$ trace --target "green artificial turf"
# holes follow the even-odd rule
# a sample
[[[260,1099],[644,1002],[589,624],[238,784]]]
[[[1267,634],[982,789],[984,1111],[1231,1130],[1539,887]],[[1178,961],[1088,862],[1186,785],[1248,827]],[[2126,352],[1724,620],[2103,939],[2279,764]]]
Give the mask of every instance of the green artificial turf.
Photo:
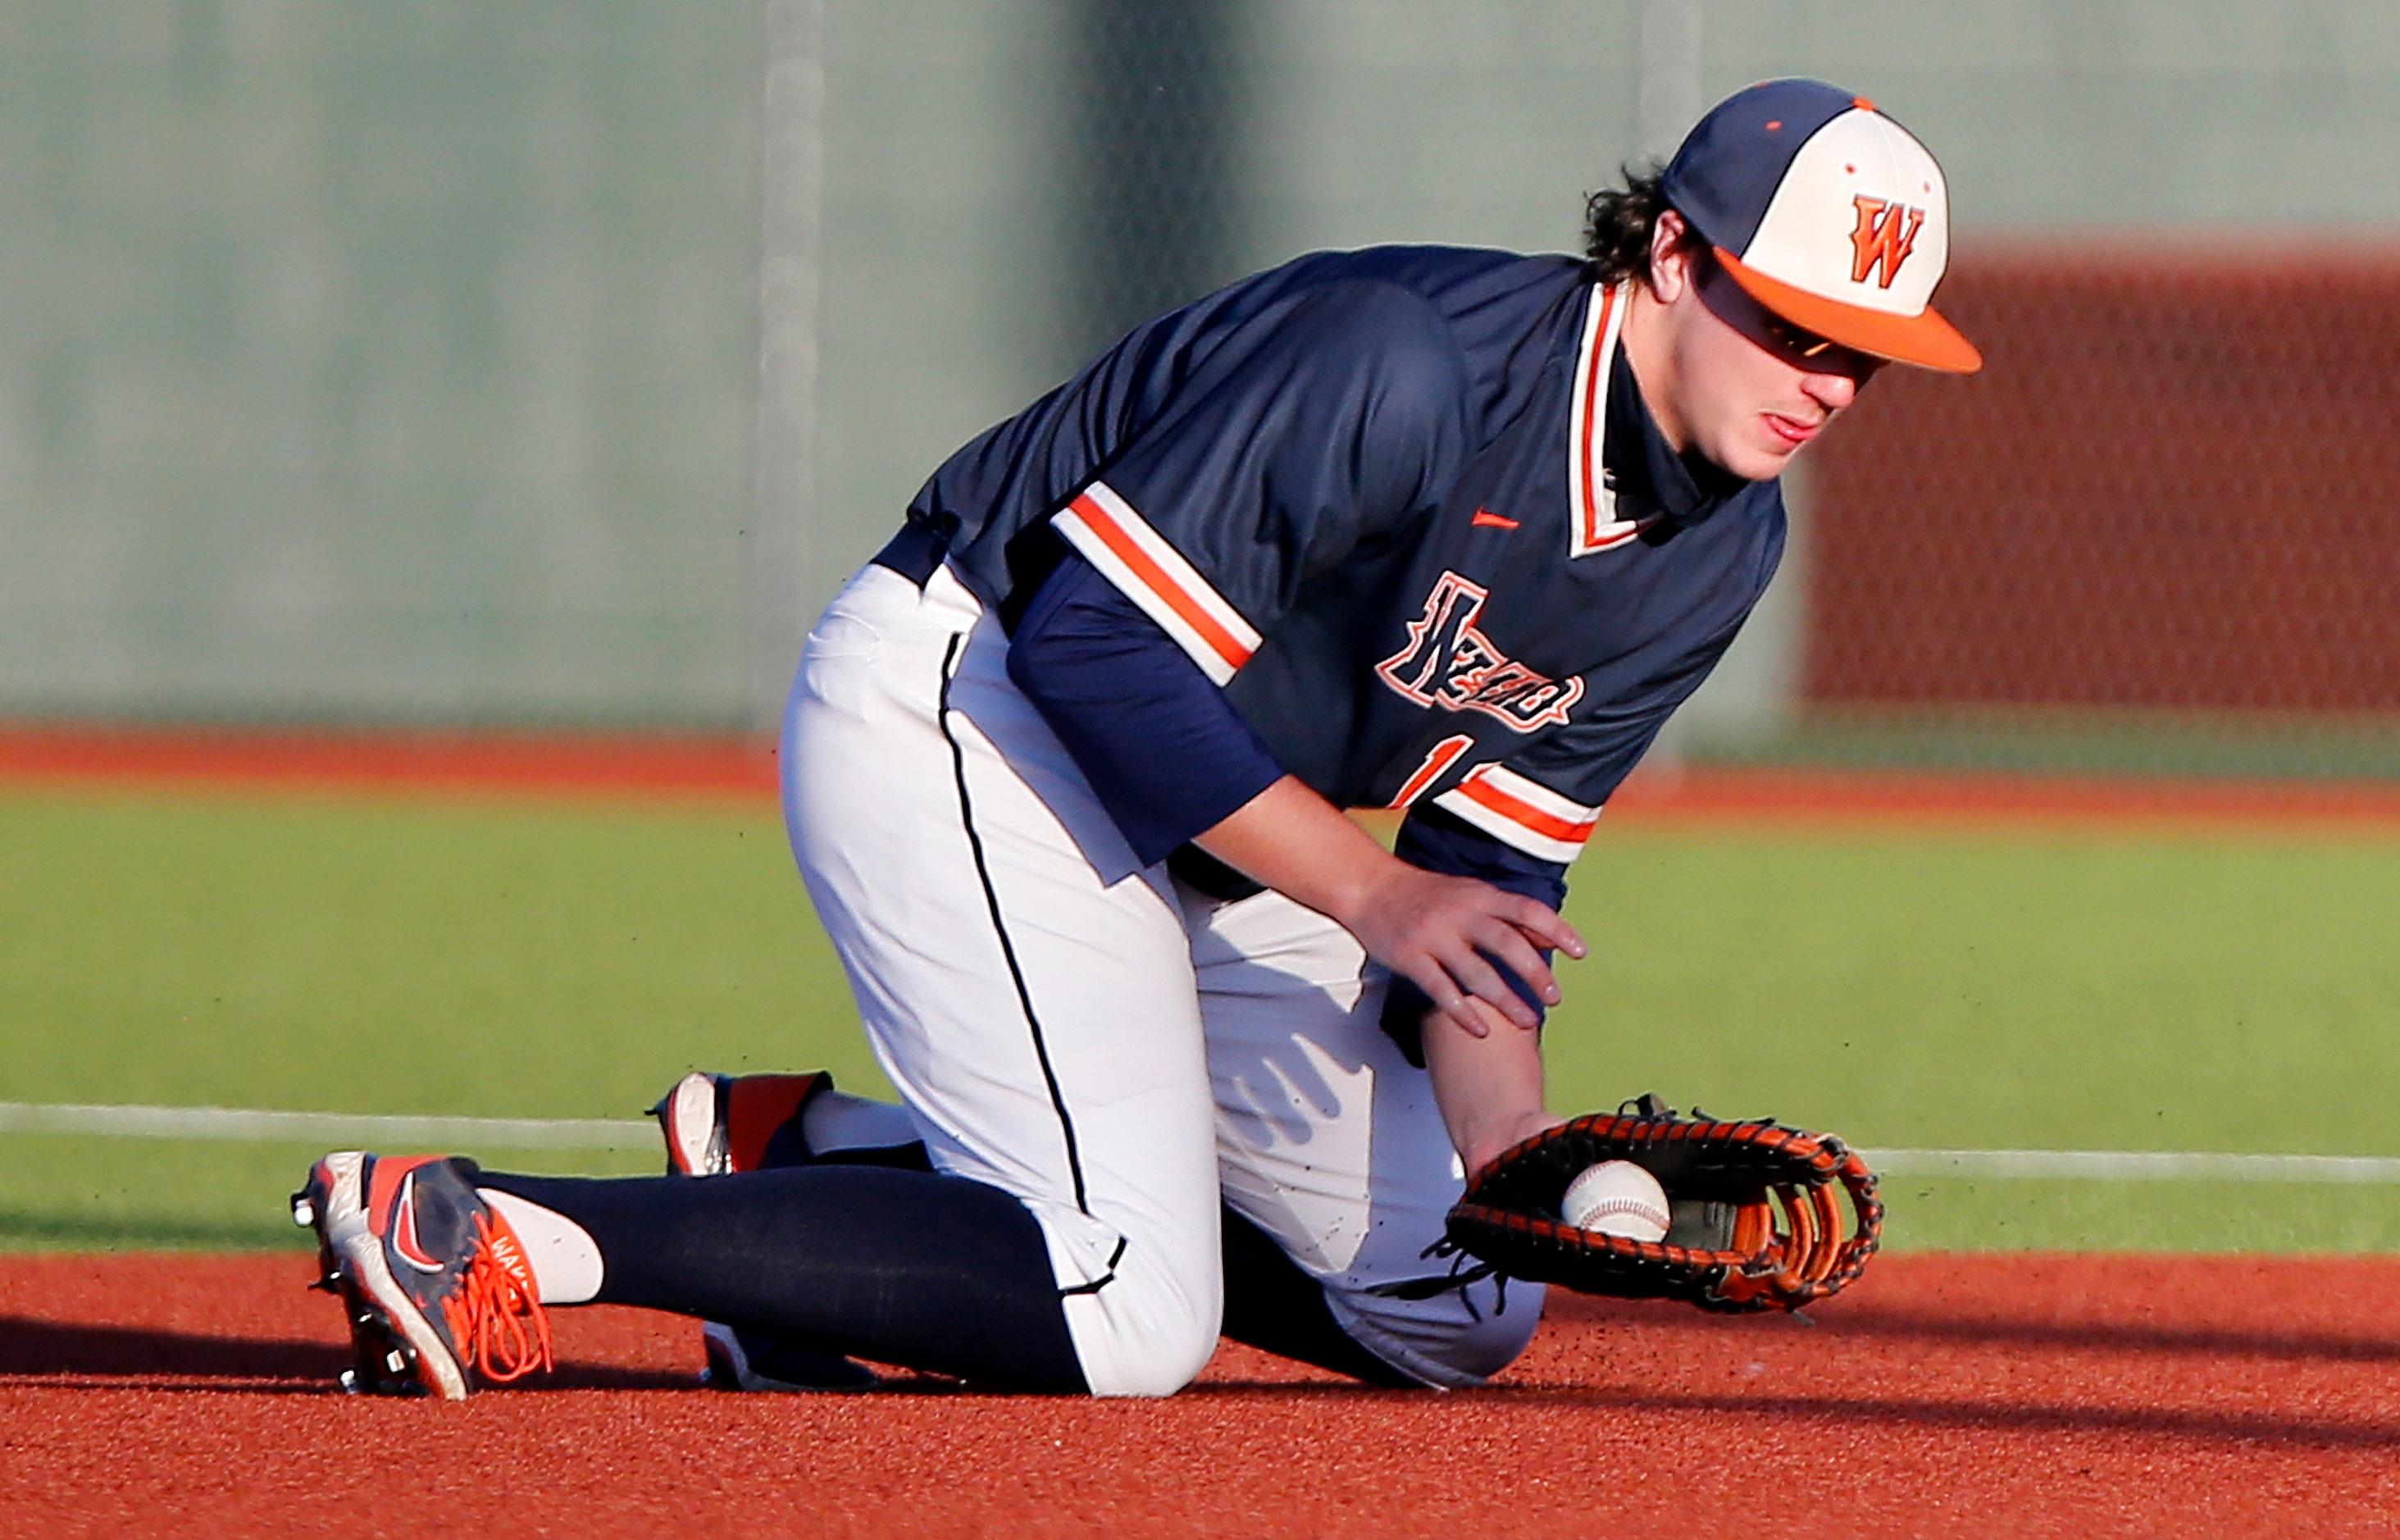
[[[303,1248],[311,1242],[289,1219],[287,1195],[299,1187],[322,1146],[267,1141],[240,1142],[0,1135],[0,1247],[75,1250]],[[484,1151],[486,1165],[522,1173],[577,1175],[657,1175],[663,1165],[654,1144],[634,1151]]]
[[[1879,833],[1780,834],[1688,830],[1598,839],[1576,870],[1569,914],[1594,944],[1593,960],[1561,972],[1571,999],[1550,1035],[1554,1078],[1569,1105],[1651,1089],[1729,1113],[1765,1111],[1832,1127],[1866,1145],[2400,1154],[2400,842],[2387,838]]]
[[[1774,1112],[1879,1146],[2102,1148],[2400,1154],[2389,1088],[2400,1083],[2400,843],[2325,837],[2107,838],[1629,829],[1603,834],[1577,871],[1570,916],[1595,942],[1548,1033],[1556,1105],[1580,1111],[1649,1089],[1724,1113]],[[0,1101],[175,1104],[525,1117],[633,1117],[684,1069],[832,1066],[848,1086],[880,1089],[829,952],[813,927],[773,809],[75,795],[0,795]],[[2360,1249],[2400,1247],[2400,1188],[1942,1179],[1891,1183],[1895,1245]],[[293,1146],[0,1135],[0,1246],[75,1247],[293,1245],[281,1203],[314,1151]],[[610,1172],[654,1168],[648,1151],[485,1152],[490,1165]]]
[[[0,797],[0,842],[9,871],[0,889],[0,1010],[11,1044],[0,1060],[0,1100],[200,1104],[327,1111],[564,1117],[634,1117],[687,1068],[758,1069],[820,1062],[879,1085],[853,1026],[846,986],[811,917],[771,804],[718,808],[212,798],[20,797]]]

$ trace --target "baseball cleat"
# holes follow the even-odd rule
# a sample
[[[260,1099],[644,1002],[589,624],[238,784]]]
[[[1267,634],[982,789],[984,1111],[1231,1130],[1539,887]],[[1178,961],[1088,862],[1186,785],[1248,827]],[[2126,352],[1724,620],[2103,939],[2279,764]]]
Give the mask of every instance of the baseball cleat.
[[[727,1077],[696,1071],[684,1076],[648,1112],[659,1121],[666,1147],[669,1173],[689,1176],[719,1175],[727,1170],[727,1153],[721,1108]]]
[[[660,1120],[671,1173],[690,1176],[711,1176],[759,1169],[766,1164],[770,1142],[797,1117],[809,1099],[834,1083],[829,1073],[764,1073],[736,1076],[695,1071],[685,1076],[649,1111]]]
[[[440,1156],[387,1157],[353,1151],[330,1153],[317,1163],[291,1207],[295,1220],[317,1232],[320,1275],[315,1287],[340,1294],[351,1331],[355,1363],[339,1377],[345,1392],[431,1395],[459,1400],[477,1385],[510,1382],[552,1366],[550,1329],[522,1244],[505,1219],[484,1201],[471,1183],[472,1164]]]

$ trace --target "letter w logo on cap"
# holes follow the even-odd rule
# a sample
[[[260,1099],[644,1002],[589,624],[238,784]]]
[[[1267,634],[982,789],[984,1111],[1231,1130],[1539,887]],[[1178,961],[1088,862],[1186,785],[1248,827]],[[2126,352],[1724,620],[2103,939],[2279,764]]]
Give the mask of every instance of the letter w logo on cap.
[[[1921,209],[1861,195],[1853,199],[1859,214],[1851,236],[1854,251],[1851,281],[1862,284],[1880,266],[1879,287],[1889,290],[1912,251],[1914,242],[1926,216]]]

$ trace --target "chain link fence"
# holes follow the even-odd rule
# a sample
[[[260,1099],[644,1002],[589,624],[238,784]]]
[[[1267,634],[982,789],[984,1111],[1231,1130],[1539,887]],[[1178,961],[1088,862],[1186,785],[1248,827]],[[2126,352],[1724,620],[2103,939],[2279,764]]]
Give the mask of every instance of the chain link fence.
[[[1804,679],[1810,729],[1786,749],[1859,756],[2124,769],[2400,774],[2400,261],[2371,251],[2273,249],[2208,253],[2071,248],[1967,262],[1944,289],[1944,310],[1987,348],[1986,371],[1964,381],[1889,372],[1825,444],[1817,472]]]
[[[2375,775],[2400,773],[2391,393],[2400,339],[2400,20],[2336,0],[2213,0],[2202,21],[2164,0],[2025,0],[1978,7],[1753,0],[816,0],[800,34],[730,0],[385,4],[0,1],[0,715],[739,727],[758,722],[804,619],[880,541],[938,458],[1143,317],[1299,250],[1390,239],[1566,248],[1584,192],[1670,141],[1706,101],[1766,75],[1813,73],[1869,90],[1951,167],[1961,257],[1943,301],[1992,361],[1970,382],[1889,373],[1817,452],[1788,575],[1691,714],[1681,745],[1694,756]],[[807,89],[807,125],[764,117],[770,48]],[[763,303],[804,296],[804,330],[770,313],[761,416]],[[771,163],[809,166],[807,198],[760,180]]]

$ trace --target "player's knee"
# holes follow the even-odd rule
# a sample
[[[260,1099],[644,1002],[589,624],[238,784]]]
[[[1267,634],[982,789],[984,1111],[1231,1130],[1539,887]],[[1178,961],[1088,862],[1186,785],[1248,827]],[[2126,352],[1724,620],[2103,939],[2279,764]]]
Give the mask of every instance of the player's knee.
[[[1329,1291],[1329,1303],[1345,1330],[1370,1351],[1427,1384],[1447,1388],[1471,1388],[1502,1370],[1522,1354],[1539,1323],[1545,1292],[1540,1286],[1513,1282],[1503,1292],[1486,1280],[1425,1300],[1402,1300],[1359,1291]]]
[[[1154,1397],[1173,1394],[1195,1378],[1214,1350],[1222,1318],[1223,1283],[1212,1213],[1180,1223],[1149,1213],[1111,1211],[1105,1220],[1056,1203],[1028,1204],[1046,1233],[1068,1332],[1087,1389],[1099,1397]]]
[[[1193,1383],[1212,1356],[1217,1341],[1216,1333],[1190,1329],[1163,1334],[1139,1343],[1132,1351],[1116,1355],[1106,1376],[1093,1377],[1087,1365],[1087,1378],[1095,1378],[1091,1388],[1098,1397],[1154,1397],[1173,1395]]]
[[[1525,1351],[1539,1322],[1542,1302],[1540,1288],[1520,1285],[1513,1287],[1505,1307],[1447,1338],[1439,1350],[1441,1360],[1455,1371],[1480,1382],[1504,1370]]]
[[[1215,1277],[1180,1279],[1136,1269],[1124,1271],[1103,1289],[1068,1301],[1066,1313],[1087,1383],[1093,1395],[1104,1397],[1161,1397],[1174,1394],[1194,1380],[1215,1351],[1221,1322],[1221,1288]]]

